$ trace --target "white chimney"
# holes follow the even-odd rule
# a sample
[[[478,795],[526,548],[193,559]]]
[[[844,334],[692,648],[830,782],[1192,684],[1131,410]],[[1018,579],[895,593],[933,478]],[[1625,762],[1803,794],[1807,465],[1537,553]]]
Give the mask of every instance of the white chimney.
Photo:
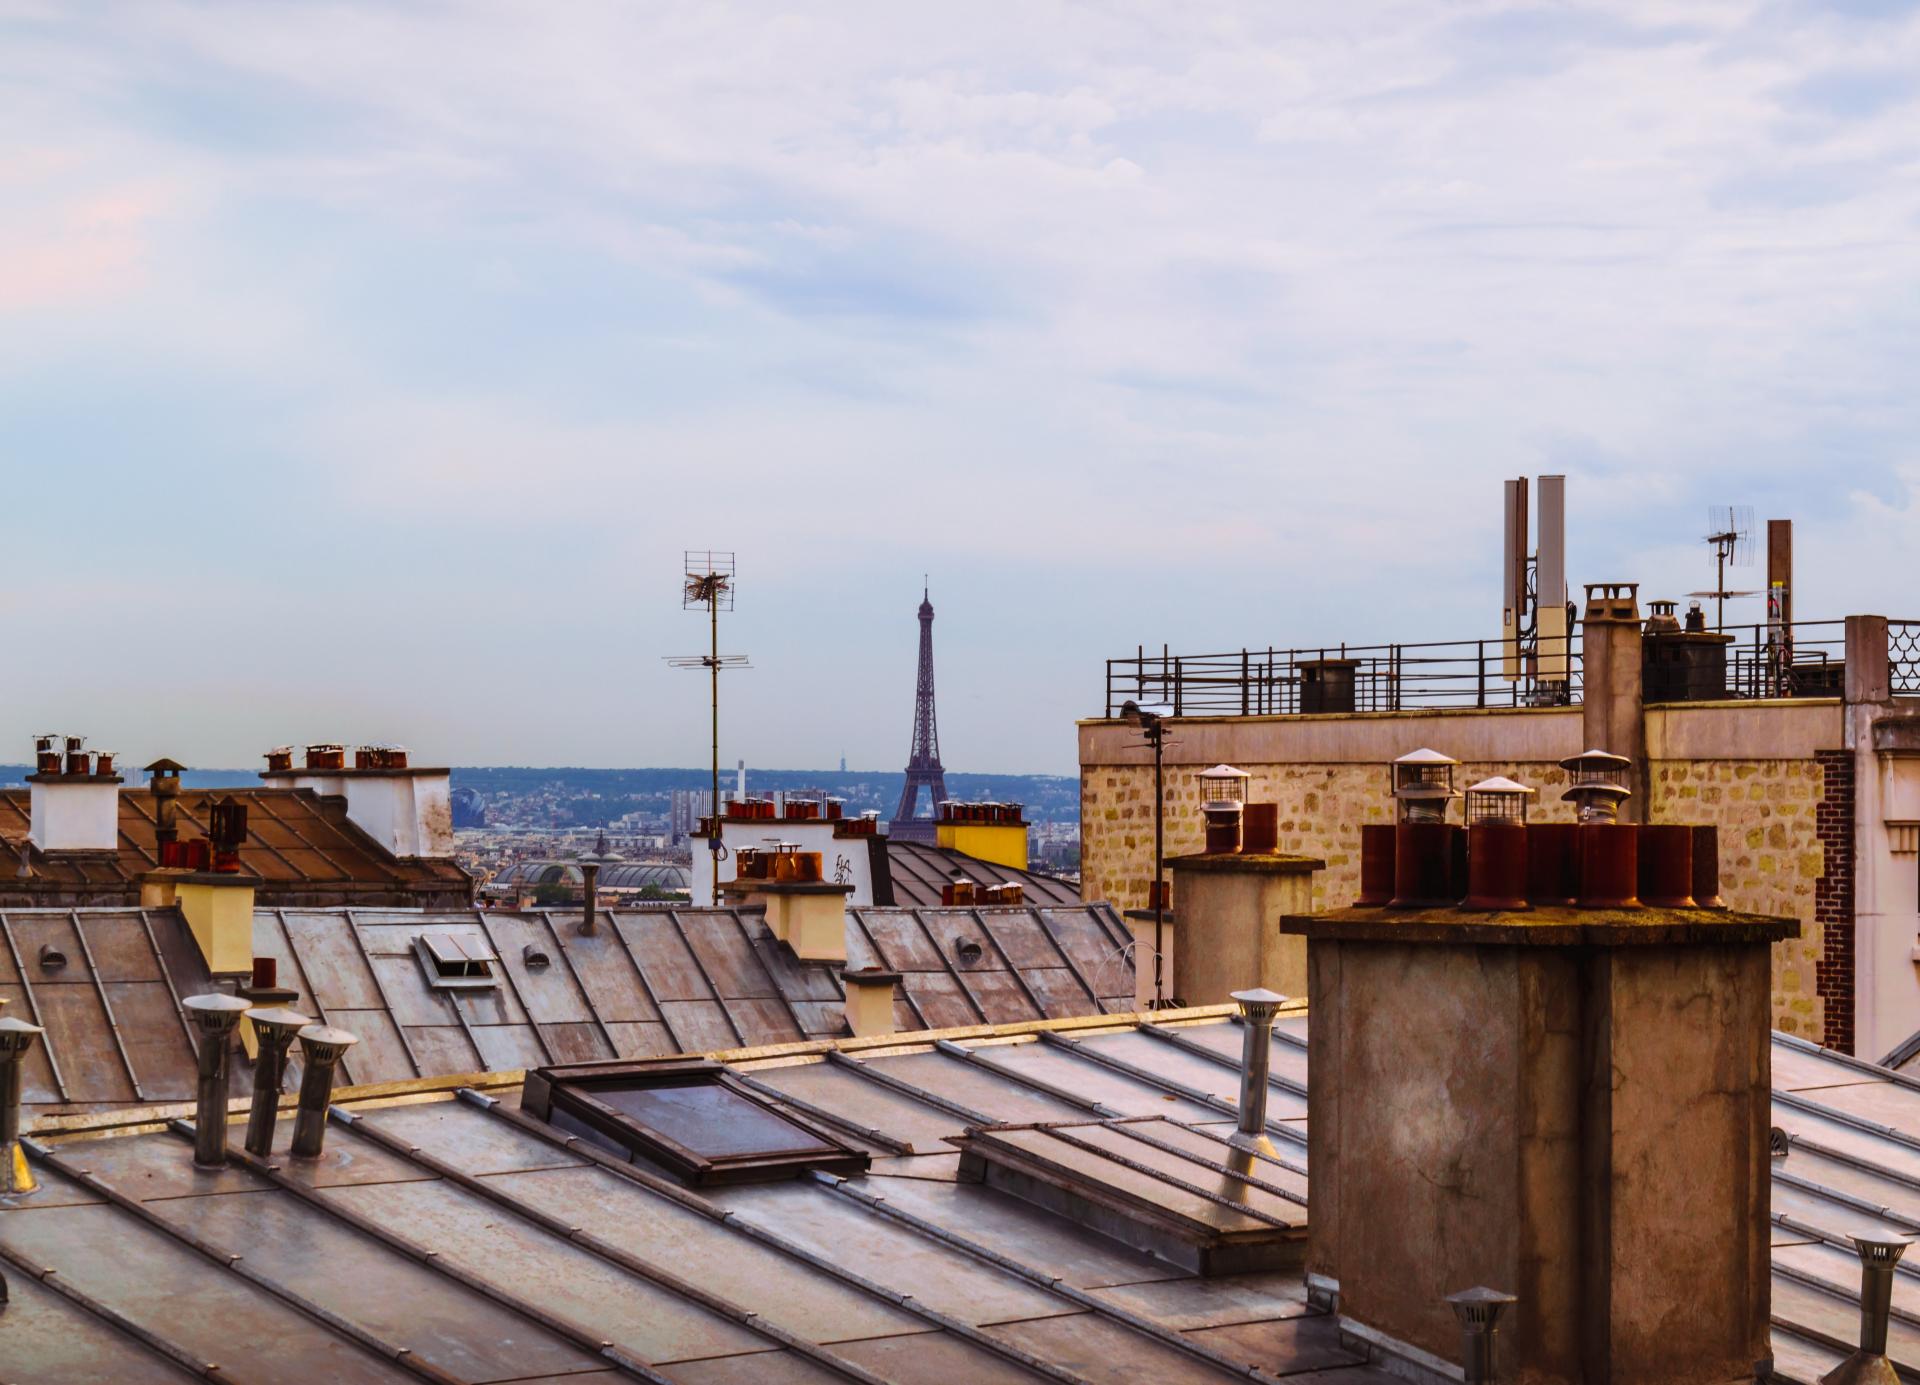
[[[411,766],[405,748],[366,746],[356,748],[349,768],[343,748],[328,744],[307,747],[304,767],[292,768],[290,755],[274,751],[261,777],[276,787],[307,788],[322,796],[344,796],[349,820],[395,857],[450,857],[454,850],[449,769]]]
[[[30,788],[29,840],[42,853],[73,852],[114,852],[119,848],[118,819],[121,777],[113,771],[111,755],[92,756],[83,750],[84,737],[66,737],[64,754],[50,744],[56,738],[43,736],[37,746],[37,771],[26,778]]]

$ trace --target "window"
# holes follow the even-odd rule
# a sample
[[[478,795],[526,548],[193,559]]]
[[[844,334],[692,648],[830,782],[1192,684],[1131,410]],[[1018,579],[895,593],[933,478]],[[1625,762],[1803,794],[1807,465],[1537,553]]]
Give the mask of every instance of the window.
[[[423,965],[430,987],[443,990],[490,989],[497,984],[493,972],[494,956],[483,942],[474,936],[440,932],[418,934],[415,939],[415,950]]]
[[[771,1104],[732,1078],[723,1065],[707,1060],[669,1060],[650,1063],[599,1063],[537,1070],[527,1078],[522,1102],[529,1113],[631,1161],[646,1159],[695,1185],[779,1180],[813,1169],[842,1174],[865,1172],[869,1155]]]

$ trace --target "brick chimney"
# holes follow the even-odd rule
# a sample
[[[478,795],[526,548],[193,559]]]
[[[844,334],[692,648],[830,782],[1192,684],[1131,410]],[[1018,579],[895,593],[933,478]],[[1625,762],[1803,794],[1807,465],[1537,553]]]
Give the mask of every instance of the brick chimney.
[[[406,749],[390,746],[360,746],[353,751],[350,765],[345,747],[332,743],[316,743],[305,748],[304,764],[296,768],[293,752],[283,747],[269,752],[262,779],[274,787],[307,788],[319,795],[345,798],[347,818],[395,857],[446,858],[453,854],[450,772],[445,768],[411,767]]]
[[[48,736],[36,737],[36,771],[28,776],[30,804],[29,841],[42,853],[107,853],[119,850],[118,811],[122,777],[115,772],[111,753],[90,754],[84,749],[84,736]]]
[[[1447,1296],[1465,1285],[1517,1300],[1503,1317],[1502,1369],[1535,1385],[1615,1380],[1700,1385],[1749,1379],[1769,1350],[1770,944],[1799,932],[1797,921],[1710,908],[1642,906],[1616,876],[1635,855],[1650,881],[1689,874],[1696,835],[1611,822],[1581,823],[1581,831],[1633,835],[1624,850],[1532,853],[1534,829],[1500,812],[1497,833],[1468,834],[1468,871],[1499,907],[1428,901],[1287,917],[1282,930],[1307,941],[1312,1075],[1308,1129],[1314,1182],[1308,1267],[1311,1283],[1336,1290],[1342,1330],[1388,1361],[1457,1363],[1462,1338]],[[1445,840],[1405,837],[1397,849],[1434,853],[1426,875],[1449,878]],[[1474,870],[1471,854],[1492,841],[1503,860]],[[1512,868],[1516,833],[1527,839],[1525,876]],[[1565,901],[1624,894],[1612,907],[1583,907]],[[1528,899],[1509,897],[1524,877]]]

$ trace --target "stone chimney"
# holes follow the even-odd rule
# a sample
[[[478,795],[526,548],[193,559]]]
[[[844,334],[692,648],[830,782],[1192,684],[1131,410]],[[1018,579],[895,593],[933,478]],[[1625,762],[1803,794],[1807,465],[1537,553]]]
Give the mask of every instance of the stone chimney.
[[[1188,1005],[1227,1004],[1235,991],[1251,988],[1298,996],[1306,991],[1306,946],[1302,940],[1281,935],[1279,919],[1311,910],[1314,873],[1325,868],[1324,860],[1277,851],[1275,805],[1244,802],[1248,775],[1223,764],[1201,774],[1202,815],[1207,819],[1208,851],[1167,860],[1178,912],[1167,932],[1175,1000]],[[1129,920],[1145,925],[1143,940],[1152,938],[1151,915],[1132,911]],[[1149,950],[1136,970],[1151,976]]]
[[[1799,932],[1797,921],[1700,907],[1583,907],[1565,902],[1618,889],[1583,873],[1610,871],[1618,854],[1558,853],[1557,881],[1528,871],[1529,899],[1481,909],[1454,903],[1362,906],[1282,922],[1308,949],[1311,1085],[1308,1129],[1314,1180],[1308,1272],[1322,1290],[1335,1286],[1342,1329],[1386,1360],[1457,1362],[1462,1340],[1446,1295],[1464,1285],[1517,1299],[1503,1320],[1502,1370],[1533,1385],[1622,1380],[1704,1385],[1748,1379],[1769,1351],[1770,944]],[[1654,879],[1678,878],[1697,838],[1685,832],[1639,836],[1639,860]],[[1644,835],[1634,823],[1606,824],[1593,830]]]
[[[84,749],[85,737],[36,737],[36,771],[26,777],[30,800],[29,841],[42,853],[115,853],[119,846],[118,811],[122,777],[115,772],[111,753],[90,754]]]
[[[1630,583],[1588,584],[1586,606],[1582,619],[1582,708],[1584,744],[1605,747],[1628,760],[1635,778],[1644,786],[1647,763],[1643,693],[1643,642],[1636,584]],[[1623,819],[1630,821],[1643,821],[1645,794],[1622,805]]]
[[[446,858],[454,854],[450,776],[448,769],[410,766],[408,750],[391,746],[361,746],[354,750],[350,767],[344,747],[334,743],[317,743],[306,747],[303,767],[293,766],[294,753],[284,748],[269,752],[262,778],[272,787],[309,788],[319,795],[345,798],[347,818],[395,857]]]

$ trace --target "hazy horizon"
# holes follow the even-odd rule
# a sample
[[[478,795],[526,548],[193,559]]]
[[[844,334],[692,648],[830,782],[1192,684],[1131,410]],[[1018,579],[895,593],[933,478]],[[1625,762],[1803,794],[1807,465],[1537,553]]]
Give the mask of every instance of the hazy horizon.
[[[645,766],[705,761],[707,685],[664,661],[705,648],[706,625],[678,602],[683,548],[739,550],[738,610],[722,619],[722,648],[753,659],[723,687],[722,760],[903,765],[909,749],[920,583],[931,580],[944,760],[1070,774],[1077,718],[1102,711],[1103,661],[1143,645],[1202,651],[1498,636],[1501,478],[1566,473],[1570,580],[1640,580],[1643,600],[1711,586],[1707,507],[1736,502],[1797,523],[1796,614],[1920,617],[1911,556],[1919,536],[1920,8],[1904,0],[1555,7],[1487,0],[1455,6],[832,6],[20,4],[0,10],[0,446],[13,499],[0,522],[13,567],[0,610],[13,658],[0,698],[0,748],[52,726],[144,760],[243,765],[288,740],[401,741],[426,763]]]

